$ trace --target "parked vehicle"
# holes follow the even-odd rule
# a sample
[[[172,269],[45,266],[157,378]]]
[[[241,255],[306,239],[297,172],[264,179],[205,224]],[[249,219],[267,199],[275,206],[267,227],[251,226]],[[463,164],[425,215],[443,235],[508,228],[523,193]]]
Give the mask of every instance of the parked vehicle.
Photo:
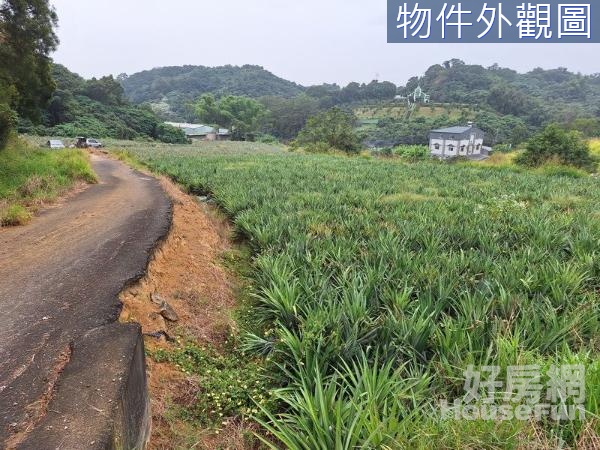
[[[87,145],[87,147],[96,148],[102,148],[103,146],[103,144],[99,141],[95,139],[89,139],[89,137],[86,141]]]
[[[76,137],[75,147],[80,148],[102,148],[103,146],[101,142],[95,139],[83,137]]]
[[[64,143],[60,140],[49,140],[46,145],[48,148],[53,149],[64,149],[65,147]]]

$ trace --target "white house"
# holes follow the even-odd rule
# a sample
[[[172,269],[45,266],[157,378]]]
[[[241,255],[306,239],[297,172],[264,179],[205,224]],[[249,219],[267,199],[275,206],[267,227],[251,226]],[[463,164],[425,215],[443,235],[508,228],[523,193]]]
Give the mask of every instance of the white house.
[[[469,123],[468,126],[457,126],[432,130],[429,136],[429,146],[432,156],[440,158],[447,158],[459,156],[474,157],[478,157],[487,155],[487,151],[483,147],[484,132]]]

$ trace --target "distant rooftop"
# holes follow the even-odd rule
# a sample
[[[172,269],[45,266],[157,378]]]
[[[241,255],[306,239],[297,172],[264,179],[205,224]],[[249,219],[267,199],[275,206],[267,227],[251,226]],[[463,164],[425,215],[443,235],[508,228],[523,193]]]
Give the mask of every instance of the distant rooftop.
[[[171,122],[164,122],[168,125],[170,125],[174,127],[183,129],[184,128],[200,128],[206,125],[201,124],[183,123]]]
[[[182,123],[170,122],[164,122],[167,124],[183,130],[187,136],[205,136],[208,134],[214,133],[216,132],[215,128],[207,125],[201,124]],[[227,136],[230,134],[229,129],[219,128],[218,133],[221,136]]]
[[[210,134],[215,132],[215,129],[212,127],[204,125],[198,125],[200,126],[182,128],[186,135],[198,136]]]
[[[452,126],[454,127],[450,127],[437,129],[432,130],[432,132],[442,133],[457,134],[461,134],[467,131],[473,127],[469,126]]]

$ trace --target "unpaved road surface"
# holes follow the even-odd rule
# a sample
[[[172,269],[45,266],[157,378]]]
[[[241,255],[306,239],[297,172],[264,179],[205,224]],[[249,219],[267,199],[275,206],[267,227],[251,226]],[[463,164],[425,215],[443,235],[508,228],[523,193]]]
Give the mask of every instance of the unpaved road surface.
[[[122,308],[117,295],[127,283],[142,276],[154,247],[167,234],[171,218],[171,203],[156,180],[132,170],[116,161],[92,155],[92,164],[100,180],[99,184],[91,186],[60,205],[45,211],[30,224],[24,227],[0,229],[0,449],[17,434],[26,434],[46,412],[47,404],[55,386],[60,384],[60,372],[70,361],[69,347],[86,331],[116,321]],[[82,355],[92,364],[100,360],[103,355]]]

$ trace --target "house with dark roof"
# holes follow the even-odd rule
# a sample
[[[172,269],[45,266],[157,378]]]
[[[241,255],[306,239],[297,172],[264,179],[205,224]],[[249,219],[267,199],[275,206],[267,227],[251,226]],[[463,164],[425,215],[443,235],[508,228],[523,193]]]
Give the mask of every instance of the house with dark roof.
[[[183,130],[187,137],[193,140],[206,140],[210,141],[217,140],[229,140],[231,136],[229,130],[221,128],[218,129],[210,126],[202,125],[202,126],[191,128],[184,128]]]
[[[182,123],[170,122],[164,122],[167,124],[183,130],[187,137],[192,140],[207,140],[211,141],[216,140],[229,140],[231,137],[231,132],[227,129],[214,127],[201,124]]]
[[[462,156],[478,159],[482,159],[487,157],[487,150],[483,148],[484,132],[470,123],[466,126],[456,126],[432,130],[429,135],[429,147],[432,156],[440,158],[448,158]]]

